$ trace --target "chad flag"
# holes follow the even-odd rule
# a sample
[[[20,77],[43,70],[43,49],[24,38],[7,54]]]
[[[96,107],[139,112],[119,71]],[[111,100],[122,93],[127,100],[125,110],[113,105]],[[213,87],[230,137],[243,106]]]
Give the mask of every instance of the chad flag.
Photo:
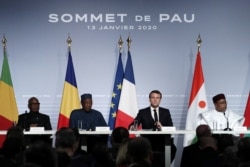
[[[69,125],[69,119],[71,111],[75,109],[79,109],[80,107],[79,94],[78,92],[76,79],[74,70],[72,58],[70,49],[69,47],[69,51],[67,68],[65,80],[63,93],[62,96],[60,111],[57,128],[59,129],[62,127],[68,127]]]

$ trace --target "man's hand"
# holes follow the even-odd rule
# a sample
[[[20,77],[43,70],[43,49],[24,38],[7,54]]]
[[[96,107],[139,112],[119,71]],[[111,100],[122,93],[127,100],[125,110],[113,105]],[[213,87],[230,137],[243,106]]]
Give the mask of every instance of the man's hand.
[[[157,129],[160,130],[161,130],[162,125],[159,121],[155,123]]]

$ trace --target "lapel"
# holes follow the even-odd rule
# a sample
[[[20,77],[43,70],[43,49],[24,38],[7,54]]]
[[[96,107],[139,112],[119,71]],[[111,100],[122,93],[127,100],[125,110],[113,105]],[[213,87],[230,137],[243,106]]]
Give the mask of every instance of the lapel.
[[[161,119],[167,118],[166,117],[166,113],[160,106],[159,109],[159,114],[158,118],[159,116],[159,121],[162,123],[166,121]]]
[[[149,106],[146,111],[147,111],[147,114],[145,114],[146,116],[149,120],[151,123],[153,121],[154,123],[154,118],[152,116],[151,112],[151,108]]]

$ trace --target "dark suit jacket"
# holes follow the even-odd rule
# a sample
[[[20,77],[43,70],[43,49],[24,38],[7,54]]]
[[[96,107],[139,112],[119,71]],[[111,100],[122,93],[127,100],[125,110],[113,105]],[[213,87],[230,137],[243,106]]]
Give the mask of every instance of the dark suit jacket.
[[[192,144],[183,148],[182,156],[181,161],[181,165],[179,166],[184,167],[189,167],[195,164],[197,164],[197,155],[199,155],[201,150],[200,150],[198,142],[194,144]]]
[[[140,135],[147,138],[148,138],[151,143],[152,149],[155,153],[158,152],[162,152],[164,153],[159,156],[154,156],[154,159],[153,164],[157,165],[156,166],[160,165],[158,164],[159,162],[161,166],[163,165],[164,167],[164,155],[165,135]],[[152,131],[155,127],[155,122],[153,117],[152,116],[150,107],[145,108],[140,110],[135,118],[135,120],[138,120],[138,125],[142,125],[142,129],[152,129]],[[173,124],[169,109],[159,107],[159,121],[161,122],[162,126],[173,126]],[[173,138],[171,138],[171,163],[175,157],[175,156],[177,149],[173,142]],[[133,121],[129,126],[133,125]]]
[[[217,167],[221,166],[220,164],[220,160],[217,151],[216,151],[211,147],[207,147],[204,149],[200,149],[198,141],[197,143],[184,147],[182,154],[181,163],[180,167]]]
[[[140,110],[139,111],[135,119],[136,120],[138,120],[138,125],[142,125],[142,129],[153,129],[154,127],[155,122],[153,116],[152,118],[150,107],[145,108]],[[162,126],[173,126],[173,124],[169,109],[164,108],[160,107],[159,108],[159,121],[161,122]],[[130,124],[130,125],[131,126],[133,123]]]
[[[17,126],[21,127],[22,129],[29,130],[31,124],[37,124],[38,127],[44,127],[45,130],[52,130],[52,129],[49,116],[38,112],[33,112],[35,113],[30,112],[28,113],[26,113],[19,115]],[[37,141],[41,141],[45,142],[49,144],[52,142],[50,138],[51,135],[25,135],[25,145],[28,146],[33,143]]]
[[[47,130],[52,130],[52,129],[49,116],[38,112],[34,113],[30,112],[28,113],[26,113],[19,115],[17,126],[21,127],[23,129],[29,130],[30,125],[32,124],[36,124],[40,127],[44,127],[46,131]]]

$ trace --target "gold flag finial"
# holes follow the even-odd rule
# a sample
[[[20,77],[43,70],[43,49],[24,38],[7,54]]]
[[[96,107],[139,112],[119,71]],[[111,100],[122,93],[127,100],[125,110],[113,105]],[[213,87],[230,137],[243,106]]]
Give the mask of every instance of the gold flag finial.
[[[3,35],[2,43],[4,48],[6,48],[7,42],[7,38],[6,40],[5,35]]]
[[[129,35],[127,40],[128,46],[128,51],[130,51],[130,48],[132,40],[130,37],[130,35]]]
[[[72,41],[72,40],[70,36],[70,34],[68,34],[67,43],[70,48]]]
[[[200,50],[200,49],[202,41],[200,35],[200,33],[196,41],[197,42],[198,50],[199,52]]]
[[[120,53],[122,48],[123,42],[123,41],[121,37],[121,35],[118,42],[119,47],[119,51]]]

